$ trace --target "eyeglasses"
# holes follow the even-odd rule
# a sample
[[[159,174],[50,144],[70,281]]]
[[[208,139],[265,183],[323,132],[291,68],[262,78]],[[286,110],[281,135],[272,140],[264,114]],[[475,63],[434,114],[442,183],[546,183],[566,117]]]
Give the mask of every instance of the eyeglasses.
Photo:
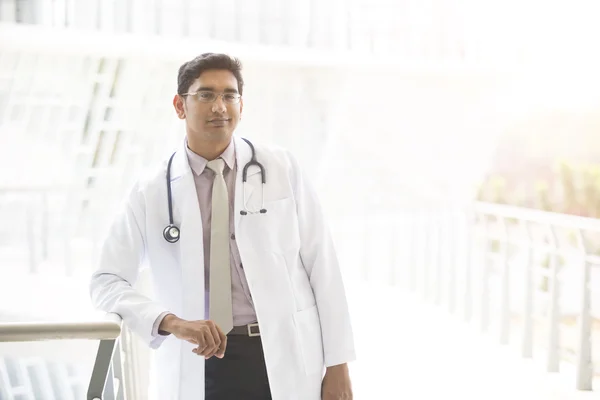
[[[198,91],[194,92],[184,93],[183,95],[195,96],[198,101],[206,103],[211,103],[215,101],[219,96],[222,97],[223,101],[228,104],[238,104],[242,96],[238,93],[217,93],[210,91]]]

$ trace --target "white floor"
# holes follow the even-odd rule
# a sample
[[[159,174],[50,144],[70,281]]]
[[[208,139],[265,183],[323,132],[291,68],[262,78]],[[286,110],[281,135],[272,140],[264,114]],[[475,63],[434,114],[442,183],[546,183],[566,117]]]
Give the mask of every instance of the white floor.
[[[544,374],[543,360],[525,360],[520,358],[516,348],[496,345],[497,341],[479,334],[475,328],[465,324],[437,308],[418,303],[413,296],[385,286],[352,282],[348,286],[349,299],[354,325],[358,355],[358,360],[350,365],[356,400],[383,399],[430,399],[493,400],[497,399],[560,400],[600,399],[600,383],[595,384],[595,392],[579,392],[574,390],[575,382],[574,371],[566,368],[559,374]]]

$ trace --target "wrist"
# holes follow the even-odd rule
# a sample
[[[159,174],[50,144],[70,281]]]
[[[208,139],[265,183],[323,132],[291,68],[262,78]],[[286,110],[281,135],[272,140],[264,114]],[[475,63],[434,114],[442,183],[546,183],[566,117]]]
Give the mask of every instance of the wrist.
[[[344,364],[340,364],[332,366],[327,367],[326,370],[328,372],[340,372],[347,373],[348,371],[348,364],[346,363],[342,363]]]
[[[168,334],[173,334],[177,336],[177,332],[179,327],[184,320],[180,318],[173,314],[167,314],[160,323],[159,328],[159,332],[165,332]]]

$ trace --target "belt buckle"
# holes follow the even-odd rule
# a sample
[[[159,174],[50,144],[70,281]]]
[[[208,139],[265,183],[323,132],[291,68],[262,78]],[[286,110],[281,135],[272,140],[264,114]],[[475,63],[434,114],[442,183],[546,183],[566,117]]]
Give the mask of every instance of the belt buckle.
[[[253,337],[260,336],[260,331],[257,329],[255,333],[252,332],[252,328],[254,327],[258,328],[258,323],[247,324],[248,330],[248,335],[249,337]]]

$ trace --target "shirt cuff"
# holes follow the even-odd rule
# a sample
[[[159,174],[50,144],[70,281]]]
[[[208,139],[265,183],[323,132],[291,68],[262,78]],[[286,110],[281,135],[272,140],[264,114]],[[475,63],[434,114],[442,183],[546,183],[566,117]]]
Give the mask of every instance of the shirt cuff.
[[[152,337],[156,337],[160,335],[163,336],[167,336],[171,334],[169,332],[161,331],[159,333],[159,327],[162,321],[167,315],[171,314],[171,313],[167,311],[162,313],[161,313],[155,321],[153,325],[152,333]]]

